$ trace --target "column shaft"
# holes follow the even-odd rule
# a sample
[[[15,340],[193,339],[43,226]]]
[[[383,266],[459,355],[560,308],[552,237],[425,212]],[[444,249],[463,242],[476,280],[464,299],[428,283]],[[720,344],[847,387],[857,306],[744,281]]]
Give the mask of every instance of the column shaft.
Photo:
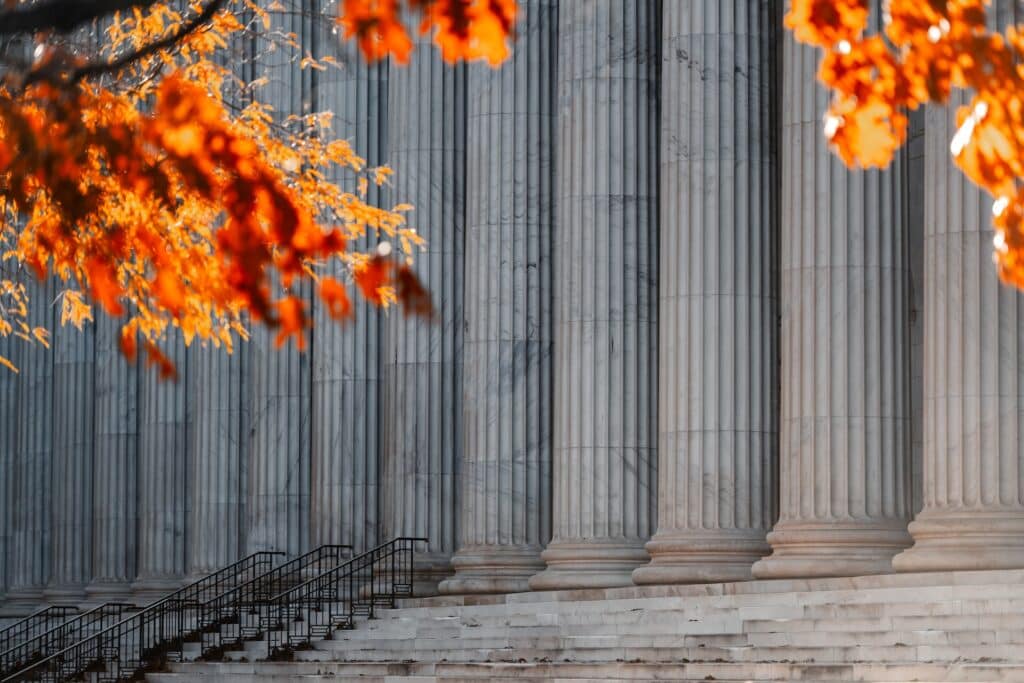
[[[856,575],[891,571],[891,558],[910,541],[905,528],[910,512],[909,296],[906,208],[904,202],[904,150],[885,171],[849,171],[830,150],[821,130],[829,96],[815,79],[818,51],[797,44],[787,32],[784,44],[781,285],[782,325],[780,520],[768,537],[774,554],[754,565],[753,574],[761,578]]]
[[[18,428],[17,394],[18,382],[18,374],[0,366],[0,607],[3,603],[10,579],[13,549],[12,543],[15,472],[15,455],[17,450]],[[17,362],[18,347],[22,342],[13,336],[0,337],[0,355],[12,362]]]
[[[161,379],[154,368],[145,368],[140,378],[140,416],[138,470],[138,575],[132,588],[139,600],[154,600],[181,586],[186,576],[188,497],[188,438],[190,415],[187,403],[188,389],[188,357],[180,333],[172,332],[161,346],[163,353],[176,365],[177,379]]]
[[[131,583],[136,575],[137,566],[139,420],[139,375],[136,363],[126,360],[119,350],[120,322],[99,313],[96,326],[95,431],[95,451],[92,522],[93,530],[93,579],[86,591],[91,598],[100,601],[122,601],[131,597]]]
[[[468,69],[467,161],[466,322],[463,397],[463,458],[460,474],[461,508],[461,545],[452,562],[457,575],[441,584],[442,593],[517,592],[528,590],[529,577],[545,567],[539,556],[550,535],[552,287],[554,66],[557,7],[549,0],[529,0],[519,4],[524,16],[518,23],[515,50],[511,61],[496,70],[480,63]]]
[[[928,109],[925,134],[924,367],[924,436],[923,453],[924,507],[910,526],[915,545],[892,561],[899,571],[971,570],[1024,567],[1024,446],[1021,439],[1021,414],[1024,409],[1024,300],[1019,292],[1000,283],[992,262],[991,199],[962,176],[949,159],[949,142],[957,129],[954,118],[957,107],[968,104],[968,97],[957,92],[946,109]],[[1016,19],[1013,2],[999,0],[992,9],[991,25],[1004,26]]]
[[[776,372],[777,300],[772,288],[776,197],[773,184],[775,164],[771,106],[773,13],[769,2],[703,0],[663,4],[661,193],[660,197],[658,531],[646,547],[653,561],[633,573],[635,583],[678,583],[750,579],[750,566],[769,550],[764,538],[775,517],[774,492],[777,451]]]
[[[465,206],[465,137],[466,85],[465,66],[446,66],[428,37],[418,37],[415,55],[408,66],[391,65],[389,77],[388,116],[390,159],[397,171],[394,196],[416,207],[409,220],[427,240],[427,251],[416,255],[415,270],[431,293],[435,309],[434,320],[426,321],[391,313],[384,324],[384,525],[386,537],[415,536],[430,538],[429,549],[416,558],[418,576],[417,593],[433,593],[438,581],[450,574],[450,559],[458,540],[456,472],[462,451],[463,271]]]
[[[81,331],[72,326],[58,326],[53,330],[54,368],[54,465],[52,485],[52,573],[45,594],[49,601],[82,600],[92,573],[92,495],[95,387],[94,380],[94,324],[88,322]]]
[[[643,545],[654,531],[657,415],[657,234],[658,54],[661,3],[654,0],[564,0],[559,3],[558,62],[557,222],[555,252],[553,484],[553,540],[543,555],[548,569],[529,580],[534,590],[629,585],[632,570],[649,559]]]
[[[355,320],[342,325],[332,319],[320,301],[314,303],[312,471],[312,544],[349,543],[358,551],[373,547],[380,542],[379,485],[381,320],[375,308],[360,297],[354,297]],[[344,43],[338,47],[343,68],[315,74],[314,82],[318,109],[334,111],[333,135],[351,141],[356,151],[372,166],[387,162],[387,64],[367,65],[354,44]],[[355,187],[355,174],[338,170],[336,177],[343,187]],[[378,243],[376,235],[369,235],[354,247],[366,251]],[[330,274],[344,281],[344,265],[337,261],[330,265]],[[381,194],[374,186],[366,200],[379,205]],[[331,44],[331,36],[324,35],[325,44]]]
[[[29,610],[38,606],[50,575],[51,535],[51,512],[50,505],[53,449],[53,351],[40,345],[21,342],[15,363],[20,369],[17,391],[17,418],[19,427],[14,462],[14,497],[12,505],[13,532],[11,545],[12,565],[7,608]],[[52,330],[56,320],[52,304],[57,290],[53,281],[41,282],[27,274],[26,287],[29,299],[29,326]]]
[[[192,502],[190,510],[188,575],[197,579],[214,572],[240,558],[244,553],[245,487],[245,431],[248,427],[248,405],[245,363],[249,348],[247,343],[239,343],[231,355],[221,348],[191,348],[189,362],[189,386],[194,415],[190,438],[190,491]]]

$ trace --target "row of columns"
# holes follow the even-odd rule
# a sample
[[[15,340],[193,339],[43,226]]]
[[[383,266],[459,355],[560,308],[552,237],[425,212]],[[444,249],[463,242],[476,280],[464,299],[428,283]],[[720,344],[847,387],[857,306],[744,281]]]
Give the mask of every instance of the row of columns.
[[[106,320],[73,340],[60,330],[53,354],[25,346],[17,355],[23,373],[4,380],[0,512],[8,602],[157,593],[257,549],[297,552],[317,543],[348,542],[364,549],[389,536],[428,536],[430,548],[417,559],[422,592],[486,592],[970,568],[1024,566],[1024,481],[1017,427],[1024,392],[1018,372],[1024,325],[1019,294],[1000,285],[990,262],[989,202],[949,166],[950,112],[930,111],[925,128],[923,339],[923,441],[920,472],[912,454],[910,203],[904,153],[886,171],[850,172],[830,153],[820,131],[828,96],[814,81],[818,54],[781,36],[779,3],[762,1],[520,0],[525,13],[513,59],[498,71],[480,65],[448,67],[423,43],[409,67],[366,66],[350,54],[341,76],[304,72],[273,51],[270,95],[281,111],[333,108],[337,129],[376,163],[386,158],[399,170],[392,196],[416,205],[413,221],[430,244],[415,266],[435,298],[432,323],[358,309],[356,325],[337,329],[320,316],[309,354],[275,351],[260,332],[232,356],[170,344],[181,378],[172,386],[115,359],[117,328]],[[313,3],[290,30],[318,33]],[[53,283],[33,284],[36,303],[54,300]],[[924,507],[914,520],[913,478],[923,481]],[[53,309],[36,305],[37,323],[53,327]]]
[[[525,582],[539,589],[1024,566],[1022,453],[1016,436],[1023,393],[1017,368],[1024,331],[1019,294],[1000,285],[990,262],[989,202],[949,165],[948,142],[955,129],[949,109],[930,112],[925,134],[924,225],[924,292],[911,291],[911,192],[904,149],[885,171],[851,172],[831,153],[821,131],[829,96],[816,82],[818,52],[782,38],[781,99],[774,95],[781,8],[770,2],[625,3],[578,0],[558,5],[556,84],[556,211],[553,230],[552,497],[552,539],[541,556],[547,567]],[[515,471],[514,452],[479,443],[501,423],[499,416],[478,427],[467,420],[462,520],[464,553],[495,558],[518,545],[503,541],[496,506],[524,504],[519,497],[490,495],[494,472]],[[490,581],[456,564],[456,578],[441,585],[444,592],[507,590],[509,571],[521,578],[531,570],[518,562],[490,563]],[[917,371],[924,380],[922,463],[912,457],[912,382]],[[467,374],[465,415],[514,413],[520,399],[508,392],[498,408],[489,407]],[[492,297],[466,301],[467,330],[508,310],[507,302]],[[469,177],[468,201],[504,180],[510,161]],[[467,292],[493,287],[504,275],[483,258],[487,273],[467,264]],[[923,365],[911,367],[912,319],[924,298]],[[468,150],[486,159],[498,145],[493,136],[475,140],[471,123]],[[1011,3],[997,3],[991,21],[1002,26],[1013,18]],[[924,508],[915,519],[914,477],[923,482]],[[490,377],[488,400],[502,387],[500,371]],[[544,3],[526,3],[527,15],[544,14]],[[649,168],[660,162],[660,197]],[[500,342],[493,341],[483,353],[500,354]]]

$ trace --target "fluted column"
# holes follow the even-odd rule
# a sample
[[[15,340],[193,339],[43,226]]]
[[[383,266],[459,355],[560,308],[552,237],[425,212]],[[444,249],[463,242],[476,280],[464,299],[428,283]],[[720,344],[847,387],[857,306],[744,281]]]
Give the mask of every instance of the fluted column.
[[[373,306],[354,296],[355,321],[340,324],[332,319],[319,299],[314,303],[314,339],[312,351],[313,413],[311,531],[313,544],[351,543],[357,551],[373,547],[380,542],[380,344],[380,316]],[[342,68],[316,73],[314,80],[318,111],[333,110],[332,132],[335,137],[349,140],[356,151],[372,166],[387,162],[387,64],[367,65],[353,43],[333,41],[325,30],[325,44],[336,44]],[[354,173],[337,171],[335,176],[344,187],[356,187]],[[334,261],[329,265],[331,275],[344,281],[344,265]],[[378,237],[370,235],[354,247],[360,250],[373,249]],[[378,205],[382,196],[374,186],[367,200]]]
[[[251,445],[249,461],[247,551],[273,550],[296,554],[306,550],[309,545],[310,458],[310,379],[309,356],[296,350],[293,344],[277,349],[274,340],[276,331],[255,326],[250,344]]]
[[[773,17],[769,2],[701,0],[693,2],[666,2],[663,7],[661,192],[660,197],[658,531],[646,547],[653,561],[633,573],[634,583],[645,584],[743,580],[751,578],[751,565],[769,550],[764,537],[773,522],[777,426],[775,405],[777,298],[772,290],[776,194],[772,182],[775,165],[771,114]]]
[[[310,534],[311,374],[309,352],[299,352],[293,339],[279,349],[275,342],[277,331],[255,323],[249,347],[248,392],[250,399],[250,436],[248,470],[247,535],[246,552],[270,550],[295,554],[308,549]],[[273,33],[254,41],[257,55],[256,63],[265,68],[258,74],[269,79],[262,97],[274,108],[274,116],[281,122],[291,115],[300,116],[312,111],[312,69],[301,69],[302,49],[288,45]],[[298,0],[291,11],[272,14],[274,32],[295,34],[298,45],[310,45],[319,10],[317,0]],[[301,284],[295,294],[309,303],[311,294],[307,284]],[[275,281],[274,295],[281,294],[279,283]]]
[[[230,355],[222,348],[193,346],[189,354],[189,391],[193,407],[193,423],[190,432],[190,448],[189,489],[192,497],[188,529],[188,574],[195,579],[216,571],[240,558],[244,553],[245,488],[246,484],[244,465],[248,408],[245,367],[248,345],[240,341]]]
[[[128,361],[119,350],[120,322],[100,313],[96,325],[95,428],[95,455],[93,483],[92,537],[93,580],[87,588],[88,597],[97,601],[123,601],[131,596],[131,583],[136,575],[137,559],[137,518],[139,434],[139,375],[136,362]]]
[[[160,379],[154,367],[145,368],[140,377],[140,412],[138,474],[138,552],[137,579],[132,588],[139,600],[153,600],[181,586],[186,575],[186,526],[188,511],[188,433],[189,429],[188,382],[188,357],[180,333],[170,332],[168,340],[161,342],[161,350],[176,365],[177,379]]]
[[[54,366],[54,462],[51,507],[53,529],[52,536],[52,573],[44,596],[51,601],[76,601],[85,597],[85,588],[92,576],[92,496],[95,388],[94,379],[95,323],[86,323],[81,331],[72,326],[58,326],[53,330]]]
[[[51,511],[50,506],[53,447],[53,351],[40,345],[21,342],[15,362],[20,371],[16,395],[18,428],[14,465],[14,498],[12,504],[11,572],[6,607],[13,610],[29,610],[38,606],[50,575],[51,537]],[[29,300],[29,326],[40,326],[52,331],[56,318],[53,307],[56,289],[53,279],[43,283],[26,273],[24,277]]]
[[[463,456],[459,483],[461,495],[461,546],[451,562],[457,573],[440,586],[443,593],[518,592],[528,590],[528,578],[545,567],[539,556],[550,536],[552,285],[554,67],[557,8],[552,0],[528,0],[519,4],[521,12],[513,58],[498,70],[479,63],[468,69],[467,159],[466,320],[463,392]]]
[[[14,511],[15,455],[17,447],[18,426],[17,419],[17,400],[18,374],[5,367],[0,367],[0,607],[2,607],[10,581],[13,549],[12,544],[12,516]],[[16,362],[19,340],[10,336],[0,336],[0,355],[11,362]]]
[[[463,267],[465,211],[465,66],[446,66],[428,37],[418,37],[416,51],[408,67],[391,64],[388,95],[389,158],[397,171],[392,196],[415,205],[409,221],[427,239],[427,252],[416,254],[416,271],[431,293],[436,313],[432,321],[404,317],[396,311],[385,319],[383,374],[384,408],[384,535],[429,537],[429,549],[417,556],[418,585],[419,594],[435,592],[437,582],[450,574],[450,559],[458,540],[456,473],[462,450]]]
[[[654,529],[657,410],[657,236],[658,54],[661,3],[655,0],[565,0],[559,2],[558,69],[557,215],[555,257],[553,484],[553,540],[543,554],[548,569],[529,580],[534,590],[629,585],[632,570],[649,559],[644,546]]]
[[[1024,301],[1020,292],[1000,283],[992,259],[992,199],[964,178],[949,160],[949,143],[956,131],[955,110],[969,100],[958,92],[947,109],[928,109],[925,136],[925,184],[924,439],[923,451],[924,507],[909,527],[915,546],[893,559],[894,568],[901,571],[967,570],[1024,567],[1024,445],[1021,438],[1021,416],[1024,405]],[[999,0],[990,12],[999,11],[1008,24],[1014,3]]]
[[[904,151],[899,152],[886,171],[850,171],[829,149],[821,125],[830,95],[815,80],[819,51],[796,43],[788,32],[784,38],[782,115],[781,356],[780,519],[768,537],[774,554],[753,566],[757,578],[858,575],[891,571],[891,558],[910,542],[905,528],[910,514],[909,291],[906,209],[904,203]]]

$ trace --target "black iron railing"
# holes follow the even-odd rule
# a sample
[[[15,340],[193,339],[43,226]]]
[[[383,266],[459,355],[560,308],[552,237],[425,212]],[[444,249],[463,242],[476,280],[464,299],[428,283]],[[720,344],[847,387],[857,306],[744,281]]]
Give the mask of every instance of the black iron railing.
[[[0,654],[0,677],[11,674],[43,658],[60,651],[76,642],[113,625],[122,619],[126,611],[136,609],[136,605],[124,603],[106,603],[88,611],[66,619],[58,625],[46,632],[21,642]]]
[[[244,640],[258,637],[263,632],[252,617],[260,613],[260,607],[273,597],[303,583],[312,577],[318,576],[342,564],[345,556],[352,547],[347,545],[323,545],[312,551],[279,566],[265,574],[225,592],[199,605],[189,607],[188,611],[193,614],[194,627],[187,637],[187,641],[198,642],[201,656],[214,656],[228,649],[239,646]],[[168,658],[174,661],[183,657],[185,640],[177,649],[168,653]]]
[[[150,666],[164,664],[168,650],[179,648],[191,625],[187,621],[186,608],[196,605],[231,588],[248,582],[271,571],[275,557],[284,553],[272,552],[258,552],[175,592],[147,606],[138,612],[2,679],[3,683],[31,680],[58,683],[80,677],[87,671],[97,672],[97,681],[113,681],[129,679]]]
[[[50,630],[61,623],[70,616],[78,614],[78,608],[73,606],[50,606],[41,609],[0,631],[0,652],[6,651],[20,643],[36,637]]]
[[[412,595],[414,574],[413,562],[416,545],[428,542],[422,538],[396,538],[275,596],[259,606],[259,627],[265,633],[268,657],[272,659],[288,658],[294,650],[309,646],[314,639],[329,639],[336,630],[352,628],[356,616],[372,617],[377,606],[393,607],[398,598]]]

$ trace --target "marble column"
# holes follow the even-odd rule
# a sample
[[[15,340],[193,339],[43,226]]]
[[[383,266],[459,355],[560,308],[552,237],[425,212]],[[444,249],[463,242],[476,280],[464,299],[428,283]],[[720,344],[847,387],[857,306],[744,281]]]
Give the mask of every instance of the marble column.
[[[661,2],[654,0],[565,0],[559,2],[558,63],[557,221],[555,251],[553,486],[553,539],[543,554],[548,569],[529,580],[531,589],[542,590],[630,585],[632,570],[649,560],[644,546],[654,530],[657,416],[657,227],[658,70]]]
[[[388,94],[389,159],[397,170],[392,198],[415,206],[408,220],[427,240],[427,253],[416,253],[415,270],[432,295],[435,310],[433,321],[405,317],[398,311],[390,312],[384,326],[383,393],[384,523],[385,537],[414,536],[429,538],[429,548],[416,556],[418,594],[434,593],[438,582],[450,574],[450,561],[459,537],[457,475],[462,449],[463,282],[465,206],[465,143],[466,81],[465,66],[446,66],[428,37],[417,37],[417,48],[408,66],[390,65]]]
[[[353,292],[354,320],[342,323],[333,320],[319,300],[314,302],[314,335],[312,349],[312,475],[311,526],[312,544],[341,543],[352,544],[356,552],[374,547],[381,541],[380,532],[380,335],[381,318],[375,308]],[[353,42],[340,42],[324,34],[322,43],[333,47],[341,68],[314,74],[317,111],[333,111],[332,134],[338,139],[347,139],[371,167],[387,162],[387,63],[367,65]],[[353,172],[338,170],[333,175],[344,188],[355,188],[357,180]],[[348,280],[343,263],[333,261],[327,271],[341,281]],[[379,238],[369,234],[353,248],[365,251],[373,248]],[[366,200],[379,205],[381,194],[373,185]]]
[[[26,612],[39,606],[50,575],[51,537],[51,510],[50,505],[53,446],[53,351],[40,345],[20,342],[15,361],[20,370],[16,395],[18,431],[14,461],[14,496],[12,504],[11,571],[5,609]],[[23,272],[29,301],[29,326],[41,326],[51,331],[57,319],[52,306],[57,292],[53,281],[38,282],[33,275]]]
[[[269,550],[297,554],[308,550],[310,533],[311,374],[309,352],[299,352],[293,340],[278,349],[275,340],[278,332],[256,323],[252,331],[249,360],[250,434],[248,472],[247,535],[246,552]],[[263,96],[274,109],[274,116],[280,120],[310,112],[313,70],[301,68],[302,51],[272,36],[256,39],[257,63],[268,80]],[[317,4],[316,0],[299,0],[292,11],[272,13],[274,31],[294,34],[299,45],[310,45]],[[296,294],[309,303],[311,292],[304,283]],[[275,297],[282,294],[278,282],[273,287]]]
[[[13,550],[12,543],[12,517],[14,510],[15,457],[18,436],[17,405],[18,374],[4,367],[0,367],[0,606],[5,599],[9,581]],[[0,336],[0,356],[13,363],[17,361],[19,340],[12,336]]]
[[[189,489],[192,496],[188,529],[188,573],[191,579],[199,579],[224,567],[244,555],[245,485],[245,433],[248,417],[246,374],[247,343],[238,340],[232,355],[222,348],[193,346],[189,353],[189,390],[193,408],[193,423],[190,432],[190,448]]]
[[[71,325],[53,328],[54,374],[53,432],[54,450],[51,508],[52,522],[52,573],[45,594],[47,601],[80,601],[85,595],[85,588],[92,576],[92,493],[94,445],[95,367],[95,323],[86,323],[81,331]]]
[[[180,334],[169,332],[169,338],[160,344],[162,352],[176,365],[177,379],[161,379],[154,367],[145,368],[141,373],[139,390],[140,418],[138,468],[138,574],[132,590],[140,601],[154,600],[182,586],[186,575],[186,525],[188,517],[188,474],[189,408],[187,404],[188,388],[188,356]]]
[[[298,554],[309,548],[310,461],[310,414],[311,400],[309,355],[299,352],[291,342],[286,347],[276,348],[275,341],[276,331],[256,325],[250,342],[251,360],[249,380],[251,403],[251,441],[249,446],[247,552],[267,550]]]
[[[136,362],[128,361],[120,351],[119,343],[121,322],[99,313],[96,326],[95,429],[95,457],[93,478],[92,541],[93,578],[86,591],[91,601],[123,601],[131,597],[131,583],[136,575],[137,559],[137,519],[139,436],[139,375]]]
[[[1021,292],[999,282],[993,262],[992,199],[964,178],[949,160],[949,144],[957,128],[953,117],[958,106],[967,105],[968,98],[957,92],[946,109],[928,109],[925,134],[924,365],[924,433],[923,456],[924,507],[909,527],[915,546],[894,558],[893,565],[898,571],[920,571],[1024,568],[1024,445],[1021,438],[1021,416],[1024,409],[1024,303]],[[1011,15],[1013,3],[1003,0],[995,3],[998,12]]]
[[[647,584],[750,580],[752,564],[769,550],[764,538],[775,518],[774,489],[777,454],[776,371],[777,308],[773,272],[776,195],[773,184],[775,167],[771,104],[774,19],[769,2],[704,0],[696,2],[666,2],[663,6],[661,191],[660,195],[658,531],[646,547],[653,561],[633,572],[634,583]]]
[[[529,577],[545,567],[539,556],[550,536],[552,289],[554,67],[557,7],[551,0],[523,1],[512,60],[496,70],[479,63],[468,69],[466,286],[463,397],[463,450],[459,485],[461,494],[461,546],[451,562],[457,574],[440,585],[441,593],[503,593],[527,591]]]
[[[909,291],[906,208],[903,196],[905,151],[900,151],[886,171],[850,171],[829,149],[821,125],[830,95],[815,80],[819,51],[799,44],[787,33],[784,39],[782,113],[781,358],[780,519],[767,538],[774,553],[753,566],[753,575],[760,578],[860,575],[891,571],[891,558],[910,542],[905,528],[910,514]]]

